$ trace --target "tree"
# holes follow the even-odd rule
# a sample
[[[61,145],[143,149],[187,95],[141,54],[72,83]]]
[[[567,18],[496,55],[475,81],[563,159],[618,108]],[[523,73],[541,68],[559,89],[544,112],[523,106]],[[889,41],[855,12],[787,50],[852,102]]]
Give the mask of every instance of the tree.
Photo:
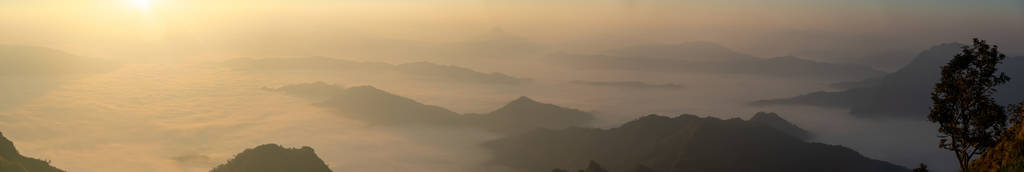
[[[913,171],[911,172],[929,172],[928,168],[927,170],[927,165],[923,163],[921,163],[918,168],[913,169]]]
[[[962,172],[969,172],[968,165],[974,156],[983,153],[990,147],[997,143],[1002,133],[1006,130],[1007,116],[1004,108],[996,103],[992,96],[997,91],[995,87],[1007,82],[1010,78],[997,70],[997,66],[1007,57],[998,51],[998,46],[990,45],[983,40],[975,38],[972,46],[964,46],[961,52],[942,68],[941,79],[936,85],[931,97],[933,105],[928,116],[930,122],[939,123],[940,143],[938,147],[954,151]]]

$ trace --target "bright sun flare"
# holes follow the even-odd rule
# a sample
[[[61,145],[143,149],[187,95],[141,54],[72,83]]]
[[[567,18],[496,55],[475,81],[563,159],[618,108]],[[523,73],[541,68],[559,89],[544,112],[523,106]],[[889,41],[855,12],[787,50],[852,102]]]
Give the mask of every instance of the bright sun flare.
[[[147,12],[151,10],[151,4],[150,0],[127,0],[128,4],[129,2],[131,6],[142,11]]]

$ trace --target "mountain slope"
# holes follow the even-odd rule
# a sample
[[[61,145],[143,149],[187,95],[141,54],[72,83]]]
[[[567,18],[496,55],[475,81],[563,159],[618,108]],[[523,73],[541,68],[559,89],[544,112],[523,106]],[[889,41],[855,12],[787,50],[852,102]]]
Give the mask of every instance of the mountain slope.
[[[463,123],[460,114],[441,107],[422,104],[413,100],[386,92],[370,86],[358,86],[345,89],[342,93],[332,97],[326,101],[317,104],[318,106],[331,108],[351,117],[357,119],[376,123],[389,124],[421,124],[444,125],[462,125]]]
[[[273,144],[264,144],[251,149],[248,149],[236,155],[234,159],[228,160],[227,163],[219,165],[209,172],[331,172],[327,165],[317,156],[313,149],[309,147],[295,148],[285,148],[279,145]]]
[[[523,96],[490,113],[481,115],[467,114],[472,117],[471,123],[481,128],[500,133],[520,133],[539,128],[558,129],[574,126],[582,126],[595,118],[590,114],[579,110],[560,107],[556,105],[537,102],[527,97]]]
[[[553,58],[556,62],[583,69],[607,69],[652,72],[714,73],[795,78],[822,79],[840,81],[865,79],[881,76],[883,72],[861,65],[827,63],[787,56],[788,57],[761,58],[737,52],[717,44],[706,42],[693,42],[678,44],[657,44],[629,47],[600,54],[557,54],[558,58]]]
[[[62,172],[64,171],[50,165],[48,161],[23,156],[18,152],[14,146],[14,144],[0,133],[0,171],[9,172],[7,171],[15,172],[19,171],[28,172]]]
[[[757,112],[753,117],[748,120],[748,122],[759,125],[761,125],[778,130],[779,131],[798,138],[806,140],[812,138],[812,135],[807,131],[793,124],[779,116],[778,114],[770,112]]]
[[[715,118],[702,118],[692,115],[683,115],[673,118],[654,115],[649,115],[627,123],[617,128],[603,129],[572,128],[560,130],[539,130],[520,135],[508,137],[485,143],[485,147],[491,149],[495,156],[495,163],[527,171],[539,171],[582,164],[592,160],[600,162],[609,171],[625,171],[640,165],[662,172],[685,171],[841,171],[910,171],[903,167],[865,157],[846,147],[816,143],[809,143],[779,131],[760,125],[738,119],[723,120]]]
[[[942,44],[933,47],[921,53],[909,64],[898,71],[887,75],[881,78],[865,80],[860,83],[846,83],[860,86],[843,91],[833,92],[816,92],[789,98],[765,100],[753,102],[757,105],[797,104],[831,107],[849,108],[852,114],[863,117],[904,118],[923,119],[930,106],[930,94],[940,76],[940,67],[944,65],[958,53],[962,44]],[[1018,102],[1024,95],[1024,69],[1018,66],[1024,66],[1024,57],[1006,58],[1006,60],[998,68],[1012,78],[1006,85],[999,87],[999,91],[996,95],[996,100],[1001,103]]]
[[[561,107],[556,105],[538,102],[524,96],[512,101],[500,108],[487,114],[461,114],[442,107],[425,104],[369,86],[360,86],[347,88],[321,83],[308,83],[284,86],[280,88],[266,90],[283,92],[290,95],[301,96],[315,95],[319,97],[329,97],[325,101],[314,103],[318,106],[334,110],[347,117],[376,124],[415,124],[477,128],[498,133],[519,133],[539,128],[559,129],[574,126],[582,126],[593,119],[593,114],[574,109]]]
[[[34,76],[38,75],[49,76],[84,74],[94,73],[112,69],[114,65],[100,60],[84,58],[61,51],[47,48],[27,46],[8,46],[0,45],[0,76]]]
[[[527,79],[514,77],[499,73],[485,73],[462,67],[438,64],[427,62],[417,62],[394,65],[386,63],[372,62],[364,62],[321,57],[309,57],[305,58],[280,58],[252,59],[244,58],[234,59],[224,62],[223,65],[238,71],[251,72],[279,72],[283,71],[296,72],[310,72],[351,77],[363,77],[367,76],[386,77],[404,77],[421,80],[434,80],[490,84],[521,84],[531,81]]]

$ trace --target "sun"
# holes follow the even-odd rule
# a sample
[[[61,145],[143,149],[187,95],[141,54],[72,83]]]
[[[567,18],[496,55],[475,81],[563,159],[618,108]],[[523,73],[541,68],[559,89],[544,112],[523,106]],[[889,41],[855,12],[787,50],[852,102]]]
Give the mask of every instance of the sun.
[[[150,12],[152,7],[151,0],[126,0],[127,3],[134,8],[144,12]]]

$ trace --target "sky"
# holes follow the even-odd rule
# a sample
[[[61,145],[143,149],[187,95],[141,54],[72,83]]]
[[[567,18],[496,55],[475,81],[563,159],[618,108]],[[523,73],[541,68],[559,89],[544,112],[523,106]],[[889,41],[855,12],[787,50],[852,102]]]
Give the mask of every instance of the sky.
[[[593,51],[636,43],[673,43],[691,41],[711,41],[741,51],[766,57],[793,56],[847,63],[867,63],[889,71],[899,66],[906,60],[869,60],[881,55],[907,55],[939,43],[964,42],[974,37],[984,38],[1005,46],[1024,46],[1024,21],[1024,2],[1011,0],[955,1],[900,0],[896,1],[819,1],[797,0],[778,1],[748,0],[713,1],[607,0],[590,1],[576,0],[550,1],[454,0],[323,1],[319,0],[291,1],[261,0],[257,1],[135,0],[30,1],[0,0],[0,19],[6,24],[0,31],[0,43],[53,47],[93,57],[112,58],[192,57],[274,55],[282,56],[343,55],[338,49],[358,47],[369,41],[390,41],[398,45],[440,44],[470,40],[496,28],[558,50],[574,50]],[[1024,54],[1014,49],[1011,53]]]

